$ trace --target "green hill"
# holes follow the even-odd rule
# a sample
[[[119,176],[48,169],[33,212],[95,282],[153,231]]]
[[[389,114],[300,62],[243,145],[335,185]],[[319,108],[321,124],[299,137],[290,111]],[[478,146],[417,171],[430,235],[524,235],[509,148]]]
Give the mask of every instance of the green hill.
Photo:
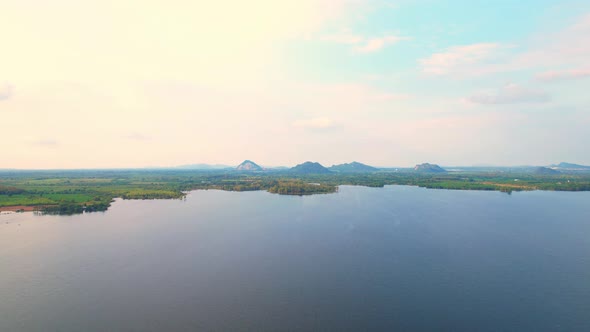
[[[419,164],[414,167],[414,171],[424,173],[443,173],[447,172],[446,170],[435,164],[423,163],[424,164]]]
[[[301,164],[299,164],[289,170],[289,171],[293,173],[308,174],[326,174],[331,173],[331,171],[320,164],[316,162],[312,162],[308,161]]]
[[[344,173],[351,173],[370,172],[374,172],[380,170],[376,168],[365,164],[364,164],[354,161],[353,162],[344,164],[334,165],[328,168],[330,170],[335,172]]]
[[[550,168],[544,167],[537,167],[536,169],[535,167],[534,173],[540,175],[550,175],[558,174],[562,173],[558,171]]]
[[[248,160],[246,160],[236,167],[236,170],[241,171],[262,171],[263,169],[262,167],[252,161]]]

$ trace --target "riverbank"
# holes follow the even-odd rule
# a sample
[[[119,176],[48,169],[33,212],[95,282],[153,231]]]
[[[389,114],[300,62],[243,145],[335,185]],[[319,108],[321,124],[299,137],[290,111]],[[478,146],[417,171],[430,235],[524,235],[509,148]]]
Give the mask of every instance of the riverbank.
[[[35,206],[30,206],[19,205],[15,206],[0,206],[0,212],[27,212],[34,211],[39,207]]]

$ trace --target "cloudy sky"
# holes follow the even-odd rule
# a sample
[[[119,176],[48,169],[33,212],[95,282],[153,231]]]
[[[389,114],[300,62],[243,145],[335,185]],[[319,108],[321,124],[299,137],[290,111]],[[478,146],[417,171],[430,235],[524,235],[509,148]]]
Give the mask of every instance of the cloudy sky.
[[[79,168],[169,166],[196,163],[237,164],[247,158],[264,165],[292,165],[309,159],[327,165],[355,160],[378,166],[409,166],[423,161],[446,165],[496,165],[549,164],[563,161],[590,164],[590,1],[559,1],[467,0],[463,1],[407,0],[396,1],[278,0],[225,1],[153,0],[131,1],[113,0],[0,0],[0,150],[0,168]]]

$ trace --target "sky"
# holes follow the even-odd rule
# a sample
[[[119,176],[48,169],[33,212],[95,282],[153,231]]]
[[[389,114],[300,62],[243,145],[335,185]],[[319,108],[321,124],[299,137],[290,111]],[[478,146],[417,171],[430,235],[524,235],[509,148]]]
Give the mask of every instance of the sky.
[[[291,166],[311,159],[327,166],[354,160],[377,166],[409,166],[426,161],[443,165],[547,165],[564,161],[590,165],[590,1],[427,0],[373,1],[351,0],[254,0],[248,1],[152,0],[132,1],[110,0],[0,0],[0,168],[46,169],[51,168],[106,168],[168,166],[201,163],[237,165],[246,158],[266,166]]]

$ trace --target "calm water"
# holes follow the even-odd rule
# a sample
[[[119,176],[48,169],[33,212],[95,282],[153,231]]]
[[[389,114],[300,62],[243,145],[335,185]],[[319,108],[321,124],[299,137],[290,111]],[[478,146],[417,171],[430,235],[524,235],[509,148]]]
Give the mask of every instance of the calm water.
[[[194,191],[183,201],[117,201],[108,212],[71,216],[34,216],[29,213],[0,216],[0,331],[103,331],[124,330],[147,331],[202,330],[300,331],[304,330],[499,331],[590,331],[590,193],[527,192],[509,195],[496,192],[430,190],[400,186],[381,188],[341,187],[339,194],[298,197],[279,196],[261,192]]]

